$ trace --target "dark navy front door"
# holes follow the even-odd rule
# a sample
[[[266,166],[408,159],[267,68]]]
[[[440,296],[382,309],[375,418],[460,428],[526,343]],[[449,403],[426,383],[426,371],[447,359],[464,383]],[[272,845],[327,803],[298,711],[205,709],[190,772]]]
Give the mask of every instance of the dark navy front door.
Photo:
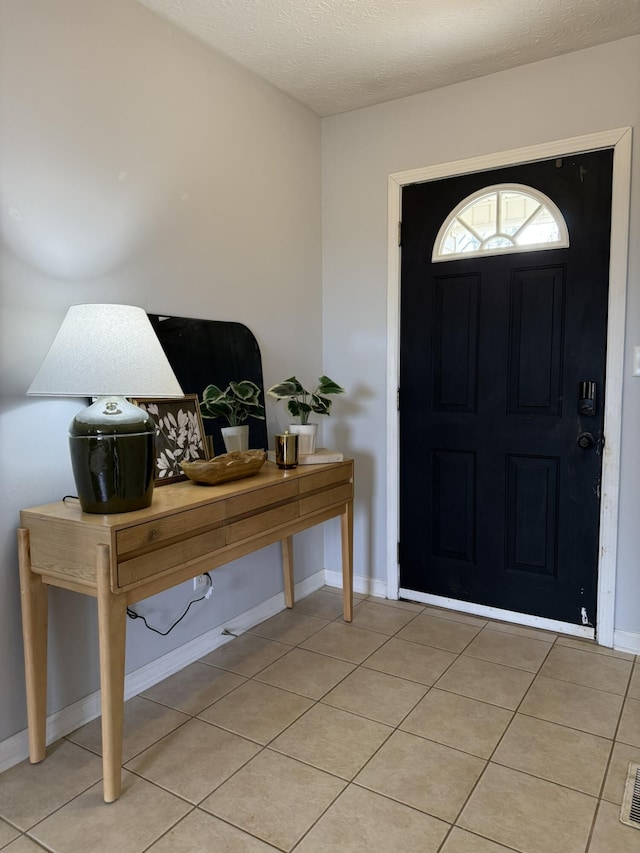
[[[400,588],[576,624],[595,624],[603,431],[611,199],[612,149],[408,186],[402,194],[401,340],[400,358]],[[451,210],[463,199],[484,186],[513,182],[533,187],[551,198],[562,212],[569,230],[571,247],[433,263],[431,259],[435,235]],[[595,416],[580,412],[580,390],[583,380],[596,383]]]

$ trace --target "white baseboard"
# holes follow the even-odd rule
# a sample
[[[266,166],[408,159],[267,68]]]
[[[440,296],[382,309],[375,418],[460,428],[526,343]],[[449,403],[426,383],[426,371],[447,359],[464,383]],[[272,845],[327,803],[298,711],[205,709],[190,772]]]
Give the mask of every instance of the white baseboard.
[[[382,598],[386,598],[387,585],[385,581],[373,579],[367,576],[357,575],[353,577],[353,586],[354,592],[371,595]],[[325,585],[342,589],[342,573],[338,571],[325,570],[324,574],[325,578]]]
[[[614,649],[618,651],[625,652],[633,654],[640,655],[640,633],[623,631],[619,630],[614,630]]]
[[[238,635],[283,610],[285,606],[283,593],[279,593],[255,607],[227,621],[141,668],[125,676],[125,700],[142,693],[155,684],[199,659],[232,639],[232,635]],[[53,742],[99,716],[101,712],[100,701],[100,692],[97,691],[47,717],[47,743]],[[0,743],[0,773],[27,758],[29,753],[28,730],[24,729]],[[325,571],[320,571],[295,585],[295,597],[300,600],[325,585]],[[224,628],[232,634],[223,635]]]

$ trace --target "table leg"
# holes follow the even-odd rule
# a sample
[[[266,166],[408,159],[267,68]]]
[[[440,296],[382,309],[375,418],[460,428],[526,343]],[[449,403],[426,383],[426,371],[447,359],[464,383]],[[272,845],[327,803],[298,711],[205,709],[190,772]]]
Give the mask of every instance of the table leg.
[[[345,622],[351,622],[353,617],[353,503],[350,501],[346,504],[344,513],[340,516],[341,522],[342,570],[343,598],[343,614]]]
[[[294,574],[293,551],[293,537],[289,536],[282,540],[281,539],[283,568],[285,604],[287,608],[293,608],[294,604]]]
[[[46,754],[46,713],[47,667],[48,593],[48,588],[39,575],[33,572],[31,568],[29,537],[28,529],[18,528],[18,546],[25,667],[28,730],[29,734],[29,755],[31,763],[37,763],[43,760]]]
[[[103,776],[104,802],[112,802],[120,797],[121,787],[122,748],[126,628],[126,596],[113,594],[110,588],[110,551],[108,545],[97,545],[98,618],[102,722]]]

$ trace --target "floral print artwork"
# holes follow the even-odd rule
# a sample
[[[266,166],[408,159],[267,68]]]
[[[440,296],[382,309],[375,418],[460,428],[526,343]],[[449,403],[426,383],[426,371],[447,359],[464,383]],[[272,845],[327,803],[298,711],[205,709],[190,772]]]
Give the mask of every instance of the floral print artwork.
[[[138,405],[150,414],[155,424],[156,480],[158,484],[170,480],[185,479],[180,463],[207,458],[203,436],[203,431],[198,408],[197,395],[189,395],[185,398],[177,399],[136,401]]]

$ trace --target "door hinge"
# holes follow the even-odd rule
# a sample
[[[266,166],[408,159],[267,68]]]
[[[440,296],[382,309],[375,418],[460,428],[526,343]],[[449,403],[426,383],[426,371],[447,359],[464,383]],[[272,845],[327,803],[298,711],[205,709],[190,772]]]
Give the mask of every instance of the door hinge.
[[[402,222],[398,220],[398,232],[397,236],[398,242],[398,246],[402,246]]]
[[[400,558],[400,543],[398,540],[397,545],[397,561],[398,565],[399,565],[401,561]]]
[[[397,407],[397,410],[400,411],[400,389],[398,386],[397,391],[397,399],[396,403]]]

